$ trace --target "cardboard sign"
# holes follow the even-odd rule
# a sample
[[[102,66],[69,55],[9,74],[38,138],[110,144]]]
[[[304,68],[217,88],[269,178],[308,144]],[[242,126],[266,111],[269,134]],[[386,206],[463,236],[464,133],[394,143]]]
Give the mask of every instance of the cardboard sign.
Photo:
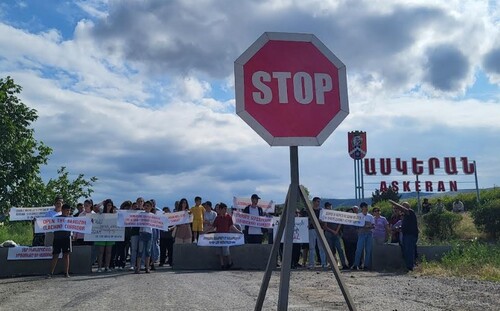
[[[209,234],[200,234],[198,241],[198,246],[209,246],[213,247],[230,246],[244,245],[244,235],[237,233],[211,233]]]
[[[293,234],[293,243],[309,243],[308,221],[308,217],[295,217],[295,224]],[[276,240],[276,235],[278,230],[278,226],[280,221],[280,217],[273,217],[273,239]],[[281,240],[281,243],[284,243],[284,233]]]
[[[93,223],[92,230],[90,234],[84,234],[84,241],[124,241],[125,237],[125,228],[117,226],[118,218],[118,214],[90,214],[86,216],[91,218]]]

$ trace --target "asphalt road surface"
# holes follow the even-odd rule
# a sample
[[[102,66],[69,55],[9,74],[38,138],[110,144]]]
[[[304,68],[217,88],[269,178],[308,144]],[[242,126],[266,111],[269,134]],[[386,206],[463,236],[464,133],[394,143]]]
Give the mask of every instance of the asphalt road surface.
[[[263,276],[262,271],[174,271],[169,268],[160,268],[150,274],[142,273],[138,275],[125,271],[119,271],[101,274],[77,275],[67,279],[60,275],[47,280],[43,277],[24,277],[0,279],[0,310],[189,310],[253,310]],[[415,274],[388,274],[373,272],[349,271],[341,273],[358,310],[500,310],[500,283],[448,278],[421,277]],[[331,271],[315,270],[292,270],[288,310],[347,310],[347,306]],[[275,271],[272,276],[263,309],[268,310],[276,310],[278,300],[279,272]]]

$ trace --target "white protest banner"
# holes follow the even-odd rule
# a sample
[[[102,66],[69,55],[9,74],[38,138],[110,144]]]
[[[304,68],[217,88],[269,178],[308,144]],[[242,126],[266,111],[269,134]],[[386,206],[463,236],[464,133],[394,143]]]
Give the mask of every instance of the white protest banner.
[[[257,216],[248,214],[236,211],[234,211],[232,216],[233,220],[233,223],[236,224],[255,227],[266,228],[272,228],[273,224],[273,217]]]
[[[356,214],[347,212],[338,211],[325,209],[321,209],[319,219],[324,222],[341,224],[359,226],[364,226],[364,216],[360,214]]]
[[[26,247],[20,246],[22,247],[14,247],[8,248],[7,260],[22,260],[45,259],[52,259],[52,246],[47,247],[43,246],[37,247]],[[62,258],[62,254],[59,254],[59,258]]]
[[[295,224],[293,232],[293,243],[309,243],[308,221],[308,217],[295,217]],[[280,221],[280,217],[273,217],[273,238],[275,241],[278,227]],[[284,243],[284,233],[281,240],[281,243]]]
[[[90,218],[82,217],[42,217],[36,219],[35,224],[35,233],[42,233],[58,231],[70,231],[82,233],[91,233],[92,229],[92,223]]]
[[[190,214],[186,211],[178,211],[180,212],[167,213],[163,215],[167,217],[169,221],[169,225],[172,226],[183,224],[190,223],[192,222],[192,218]]]
[[[237,233],[211,233],[209,234],[200,234],[198,241],[198,246],[209,246],[213,247],[230,246],[244,245],[244,235]]]
[[[107,213],[105,214],[90,214],[86,216],[91,218],[93,223],[92,232],[84,235],[84,241],[124,241],[125,237],[125,227],[118,227],[117,222],[118,218],[118,214],[111,214]]]
[[[32,220],[35,218],[44,217],[47,212],[54,209],[54,207],[52,206],[48,206],[46,207],[12,207],[9,212],[9,220],[12,221],[21,221]]]
[[[168,218],[163,215],[158,215],[151,213],[143,212],[141,213],[118,213],[118,218],[117,223],[119,227],[150,227],[155,229],[159,229],[164,231],[168,230],[169,222]]]
[[[250,198],[233,197],[233,208],[238,209],[244,209],[246,206],[251,205],[251,198]],[[262,208],[264,213],[274,213],[275,211],[275,203],[271,200],[272,201],[267,201],[259,200],[257,206]]]

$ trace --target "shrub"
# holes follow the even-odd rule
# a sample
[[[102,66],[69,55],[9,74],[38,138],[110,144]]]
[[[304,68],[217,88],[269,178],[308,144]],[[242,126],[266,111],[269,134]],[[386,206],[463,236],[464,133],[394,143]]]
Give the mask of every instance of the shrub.
[[[446,211],[440,212],[434,210],[427,214],[422,217],[423,221],[425,225],[424,234],[430,239],[446,240],[455,237],[454,229],[462,219],[461,215]]]
[[[6,222],[4,226],[0,226],[0,243],[1,243],[7,240],[12,240],[18,244],[27,246],[31,244],[33,236],[33,232],[31,222],[22,221],[20,222]]]
[[[471,212],[474,219],[474,223],[479,229],[483,231],[493,239],[497,239],[500,235],[500,199],[493,199],[480,207]]]

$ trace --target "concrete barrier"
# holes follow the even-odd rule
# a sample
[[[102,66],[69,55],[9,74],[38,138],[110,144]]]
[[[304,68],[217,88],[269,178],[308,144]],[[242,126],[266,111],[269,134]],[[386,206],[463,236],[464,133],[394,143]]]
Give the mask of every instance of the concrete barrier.
[[[8,248],[0,248],[0,277],[26,276],[35,275],[44,275],[50,272],[51,259],[23,260],[7,260]],[[87,274],[91,273],[91,246],[73,246],[72,252],[70,255],[70,273],[75,274]],[[64,266],[61,258],[59,259],[56,267],[55,274],[63,273]]]
[[[402,253],[401,248],[398,244],[388,244],[378,245],[374,243],[372,257],[372,269],[375,271],[390,271],[403,270],[405,269],[405,265]],[[453,248],[449,245],[443,245],[441,246],[417,246],[417,250],[419,259],[425,258],[428,261],[439,261],[448,252]]]
[[[195,244],[174,244],[173,267],[174,270],[220,270],[220,263],[216,247],[200,247]],[[230,253],[234,264],[232,269],[255,270],[265,270],[271,251],[272,245],[268,244],[248,244],[244,245],[230,247]],[[276,265],[276,257],[273,263],[274,268]]]

